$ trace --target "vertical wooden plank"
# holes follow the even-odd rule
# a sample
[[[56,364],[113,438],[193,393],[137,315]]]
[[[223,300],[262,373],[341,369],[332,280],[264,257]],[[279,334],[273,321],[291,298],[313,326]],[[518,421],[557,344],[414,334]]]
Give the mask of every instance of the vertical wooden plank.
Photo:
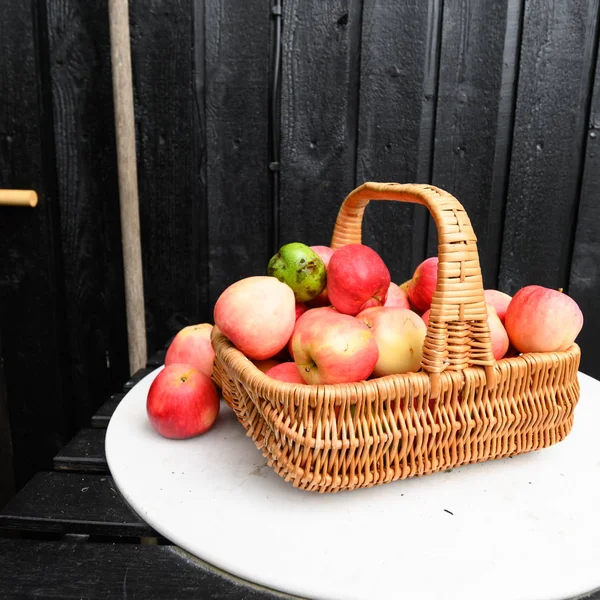
[[[411,0],[404,2],[365,0],[362,27],[359,137],[357,163],[357,184],[367,181],[388,181],[426,183],[431,181],[432,152],[438,79],[439,35],[442,7],[442,0]],[[393,280],[400,283],[411,277],[415,267],[424,257],[427,235],[427,210],[420,206],[394,203],[373,203],[365,213],[363,228],[364,242],[378,251],[390,268]]]
[[[241,277],[264,274],[271,254],[272,203],[269,170],[269,130],[268,123],[270,1],[243,3],[233,0],[208,0],[205,4],[205,48],[207,159],[208,230],[210,270],[209,303],[211,307],[225,287]]]
[[[201,179],[202,142],[198,119],[194,64],[194,48],[203,38],[195,39],[193,5],[191,0],[135,0],[130,3],[131,38],[137,127],[137,149],[145,297],[149,354],[162,345],[184,323],[203,321],[211,318],[206,303],[206,288],[207,278],[205,248],[207,230],[205,217],[206,198]]]
[[[574,228],[576,218],[585,133],[598,22],[598,0],[576,0],[569,2],[527,0],[525,5],[513,143],[499,280],[500,288],[511,294],[526,284],[538,284],[554,288],[567,286]]]
[[[38,29],[37,3],[17,2],[4,6],[0,20],[0,161],[0,187],[37,190],[40,202],[35,209],[0,207],[0,334],[3,344],[4,366],[15,462],[16,485],[21,486],[35,471],[49,466],[54,455],[67,440],[69,429],[69,395],[63,379],[68,359],[65,337],[57,212],[51,115],[52,109],[39,76],[48,53],[43,36],[44,28]]]
[[[581,370],[594,377],[600,379],[600,355],[597,341],[600,334],[600,312],[598,306],[598,299],[600,291],[600,111],[600,61],[597,57],[592,101],[587,130],[585,161],[577,225],[572,260],[568,293],[579,303],[584,315],[584,327],[577,341],[582,349]]]
[[[15,490],[14,477],[12,444],[5,382],[4,377],[4,362],[2,350],[2,341],[0,338],[0,510],[4,507],[7,502],[12,496]]]
[[[433,168],[433,183],[455,195],[467,210],[477,236],[480,261],[486,287],[496,287],[502,235],[507,173],[510,159],[510,142],[513,124],[515,79],[519,48],[522,0],[502,0],[495,2],[479,2],[471,0],[448,0],[444,3],[435,145],[435,156]],[[429,254],[435,253],[437,248],[437,235],[434,226],[429,229]]]
[[[120,230],[108,22],[106,2],[98,0],[83,3],[75,0],[54,0],[47,3],[47,20],[55,138],[63,272],[65,292],[66,335],[70,348],[70,373],[75,400],[73,408],[77,428],[88,424],[92,415],[102,403],[127,377],[127,349]]]
[[[281,146],[280,235],[281,244],[298,240],[308,244],[329,244],[337,212],[344,198],[356,186],[355,174],[358,104],[358,90],[361,22],[361,0],[334,0],[327,2],[316,0],[288,0],[283,3]]]

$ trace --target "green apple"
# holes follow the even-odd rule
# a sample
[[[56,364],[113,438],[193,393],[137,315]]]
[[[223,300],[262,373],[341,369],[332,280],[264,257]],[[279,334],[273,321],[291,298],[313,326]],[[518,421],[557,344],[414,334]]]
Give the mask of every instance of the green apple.
[[[321,258],[307,245],[298,242],[294,242],[282,246],[277,253],[270,260],[268,266],[268,275],[272,276],[286,284],[293,290],[297,302],[306,302],[318,296],[326,286],[326,268]]]

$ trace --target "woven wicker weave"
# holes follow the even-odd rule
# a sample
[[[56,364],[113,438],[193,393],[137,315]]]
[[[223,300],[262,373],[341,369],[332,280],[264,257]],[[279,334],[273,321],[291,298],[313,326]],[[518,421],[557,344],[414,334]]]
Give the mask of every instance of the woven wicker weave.
[[[475,235],[465,210],[454,197],[437,187],[413,184],[366,183],[348,195],[339,212],[331,244],[333,248],[361,241],[362,214],[369,201],[384,199],[424,204],[430,211],[438,229],[438,285],[433,299],[420,372],[348,384],[308,386],[281,382],[266,376],[214,327],[212,339],[216,355],[213,375],[230,407],[276,472],[297,487],[312,491],[329,492],[366,487],[491,459],[509,456],[543,448],[562,440],[571,431],[574,408],[579,398],[578,370],[580,351],[576,343],[565,352],[525,354],[496,362],[493,357]]]

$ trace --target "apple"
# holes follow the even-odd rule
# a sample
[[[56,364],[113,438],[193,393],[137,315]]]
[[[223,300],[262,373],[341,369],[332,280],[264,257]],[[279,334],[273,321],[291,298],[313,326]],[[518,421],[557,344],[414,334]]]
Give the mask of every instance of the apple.
[[[266,375],[278,380],[291,383],[304,384],[306,383],[302,377],[295,362],[285,362],[273,367],[266,372]]]
[[[487,304],[488,320],[487,318],[492,344],[492,352],[495,360],[501,360],[506,354],[509,347],[509,338],[505,328],[500,319],[493,305]]]
[[[511,342],[518,351],[526,353],[531,352],[544,352],[563,351],[567,349],[573,344],[583,325],[583,314],[575,301],[565,294],[559,291],[535,285],[531,285],[523,288],[516,293],[509,305],[506,313],[505,322],[506,329]]]
[[[306,245],[299,242],[293,242],[282,246],[279,250],[270,260],[268,264],[268,275],[275,277],[282,282],[288,285],[293,291],[298,302],[305,302],[319,295],[326,286],[326,268],[319,255]]]
[[[229,286],[219,297],[214,308],[214,323],[226,337],[242,352],[249,358],[259,360],[272,357],[285,347],[292,333],[296,319],[296,304],[294,294],[290,287],[273,277],[265,276],[253,276],[238,281]]]
[[[215,421],[219,412],[220,400],[215,386],[209,376],[195,368],[185,364],[173,363],[168,365],[159,373],[150,386],[147,397],[146,407],[149,420],[154,429],[164,437],[172,439],[185,439],[199,435],[209,430]]]
[[[430,309],[433,297],[437,284],[438,257],[431,257],[422,262],[416,269],[410,282],[403,284],[404,288],[408,295],[409,300],[412,306],[421,314]]]
[[[305,382],[311,384],[326,384],[354,382],[368,379],[377,361],[379,354],[376,342],[368,326],[351,316],[321,308],[309,311],[299,319],[292,337],[293,358]],[[311,316],[311,312],[317,313]]]
[[[361,244],[350,244],[340,248],[334,252],[329,262],[327,287],[330,301],[339,312],[350,315],[354,315],[371,306],[379,306],[385,303],[390,282],[390,274],[385,264],[378,254],[370,248]]]
[[[390,282],[389,286],[386,300],[383,306],[386,307],[399,307],[409,309],[411,308],[408,298],[407,293],[403,290],[397,284]]]
[[[486,304],[493,306],[502,323],[504,324],[506,311],[512,299],[509,295],[494,289],[484,290],[485,300]]]
[[[175,363],[180,363],[187,364],[210,376],[212,371],[215,354],[211,342],[210,337],[213,325],[207,323],[188,326],[179,331],[172,341],[165,356],[164,364],[167,365]]]
[[[401,374],[409,372],[416,372],[420,366],[424,341],[427,332],[427,328],[421,317],[409,309],[398,307],[371,307],[359,313],[356,318],[366,324],[370,329],[377,343],[379,354],[378,360],[373,370],[373,376],[378,377],[394,374]]]
[[[258,360],[252,361],[255,366],[261,371],[265,373],[269,370],[278,365],[282,362],[274,358],[268,358],[270,359]]]
[[[295,320],[296,320],[309,309],[306,303],[298,302],[296,300],[295,309]]]
[[[312,319],[319,315],[323,313],[328,313],[339,314],[335,308],[331,306],[324,307],[312,308],[299,317],[295,325],[294,330],[295,332],[297,325],[299,318],[308,319]],[[294,359],[292,345],[293,331],[291,335],[287,345],[287,349],[291,358]]]
[[[427,328],[429,324],[429,321],[430,309],[429,309],[423,313],[421,317],[426,326]]]
[[[331,257],[335,251],[328,246],[316,245],[310,247],[313,251],[317,253],[322,260],[327,270],[327,268]],[[318,296],[310,300],[308,304],[312,307],[318,307],[327,306],[331,304],[329,300],[327,289],[325,288]]]

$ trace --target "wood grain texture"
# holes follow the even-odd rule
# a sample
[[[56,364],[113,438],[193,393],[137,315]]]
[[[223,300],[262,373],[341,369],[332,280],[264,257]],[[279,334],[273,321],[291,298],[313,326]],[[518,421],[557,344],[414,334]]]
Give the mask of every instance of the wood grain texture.
[[[149,598],[160,600],[210,598],[216,600],[260,600],[289,599],[293,597],[271,591],[227,574],[171,545],[155,546],[126,544],[55,542],[0,539],[0,587],[3,599],[8,600],[27,598],[85,598],[91,600],[121,600],[125,598]]]
[[[272,204],[269,169],[269,140],[268,111],[270,2],[241,3],[235,0],[208,0],[205,4],[205,85],[207,148],[207,175],[209,262],[210,273],[209,304],[211,308],[222,291],[233,282],[243,277],[266,274],[267,263],[272,253],[271,248]]]
[[[137,147],[146,311],[149,354],[163,346],[166,339],[175,333],[171,326],[174,316],[182,316],[186,321],[194,323],[208,320],[210,316],[206,301],[207,268],[206,247],[207,234],[206,211],[206,198],[200,176],[203,148],[195,90],[195,70],[193,49],[196,44],[202,45],[203,34],[193,30],[194,21],[191,0],[135,0],[130,2],[132,56],[137,126]]]
[[[0,509],[2,509],[10,497],[14,494],[15,488],[13,462],[13,456],[11,435],[6,390],[4,378],[4,361],[2,351],[2,341],[0,337]]]
[[[104,398],[127,378],[128,370],[127,347],[117,173],[111,79],[108,21],[106,2],[97,0],[83,3],[72,0],[59,0],[47,3],[47,26],[49,45],[49,61],[58,183],[58,201],[60,213],[60,243],[64,278],[56,286],[64,286],[66,323],[65,334],[70,348],[69,375],[74,396],[72,407],[77,427],[89,424],[89,420]]]
[[[466,209],[478,238],[478,247],[485,287],[496,288],[499,262],[499,249],[502,238],[506,176],[508,171],[515,96],[515,80],[519,48],[522,0],[503,0],[496,2],[475,2],[471,0],[452,0],[444,3],[440,57],[440,70],[435,132],[435,155],[433,167],[433,183],[455,195]],[[428,255],[437,254],[437,232],[432,225],[429,229]]]
[[[594,66],[598,17],[598,0],[578,0],[566,3],[528,0],[525,5],[513,143],[499,279],[500,288],[511,294],[524,285],[537,284],[553,288],[567,287],[571,252],[578,201],[580,177],[586,131],[591,78]]]
[[[95,428],[82,428],[58,454],[54,457],[53,461],[54,469],[62,471],[78,471],[94,473],[99,472],[104,473],[108,473],[108,467],[105,454],[105,442],[106,430]]]
[[[431,179],[439,55],[439,40],[442,5],[440,0],[397,2],[389,1],[364,0],[362,27],[359,132],[357,156],[357,185],[367,181],[392,181],[402,183],[428,183]],[[393,281],[401,283],[411,277],[415,268],[424,257],[427,238],[427,210],[419,206],[394,203],[372,203],[365,213],[363,225],[363,241],[381,254],[390,269]]]
[[[11,427],[17,488],[37,470],[49,466],[54,455],[67,440],[70,429],[70,397],[68,389],[68,353],[64,338],[63,291],[60,261],[59,231],[51,105],[45,78],[40,75],[46,73],[48,50],[43,34],[44,18],[35,10],[42,7],[36,3],[18,2],[4,6],[0,20],[0,169],[0,187],[17,189],[35,189],[39,196],[39,205],[34,209],[4,207],[0,209],[0,331],[3,345],[5,378]]]
[[[333,0],[327,3],[316,0],[290,0],[283,3],[283,21],[281,94],[280,244],[298,241],[311,245],[329,245],[336,216],[343,199],[355,186],[356,142],[357,138],[359,62],[361,23],[361,0]]]
[[[103,475],[51,472],[39,472],[14,496],[0,513],[0,528],[42,532],[79,533],[94,535],[127,536],[156,536],[155,532],[133,512],[121,497],[111,477]]]
[[[600,358],[597,347],[597,340],[600,333],[600,314],[598,303],[600,288],[600,116],[600,62],[597,57],[596,62],[595,79],[591,107],[587,128],[585,160],[576,232],[573,251],[568,292],[578,303],[584,315],[584,327],[577,341],[582,348],[581,370],[600,380]]]

